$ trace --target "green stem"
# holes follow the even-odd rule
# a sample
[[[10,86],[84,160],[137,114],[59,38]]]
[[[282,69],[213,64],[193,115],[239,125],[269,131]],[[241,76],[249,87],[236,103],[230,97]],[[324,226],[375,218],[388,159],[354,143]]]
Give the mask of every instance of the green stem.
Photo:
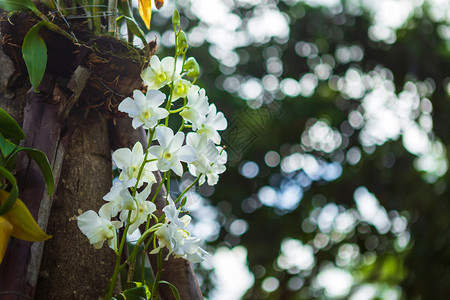
[[[117,16],[117,0],[108,0],[108,34],[113,35],[111,36],[116,36],[117,32],[116,20]]]
[[[153,300],[154,295],[156,295],[156,291],[159,283],[162,271],[162,255],[160,251],[157,255],[157,269],[158,269],[153,286],[151,294]]]
[[[93,24],[92,15],[89,4],[87,0],[82,0],[83,8],[86,13],[86,18],[89,29],[92,30]]]
[[[173,110],[169,110],[169,113],[172,114],[181,112],[185,107],[184,105],[183,107]]]
[[[201,173],[184,191],[179,195],[175,201],[175,204],[177,204],[188,191],[197,183],[202,175]]]
[[[158,195],[161,188],[163,184],[166,179],[166,174],[165,172],[164,176],[161,181],[151,201],[151,202],[155,203],[154,202],[156,199],[157,195]]]
[[[116,285],[117,280],[121,265],[120,262],[122,254],[126,240],[128,229],[130,225],[131,211],[129,211],[127,218],[126,224],[121,240],[118,253],[117,254],[114,272],[111,278],[109,288],[105,296],[105,299],[110,299],[113,295],[114,289]]]
[[[51,22],[44,14],[37,9],[33,9],[33,12],[40,18],[44,21],[46,22],[45,25],[47,28],[62,35],[70,40],[74,43],[78,43],[78,41],[76,38],[60,28],[60,27]]]
[[[100,0],[93,0],[92,14],[93,16],[94,32],[99,35],[100,35],[101,31],[101,22],[100,13],[98,9],[100,4]]]

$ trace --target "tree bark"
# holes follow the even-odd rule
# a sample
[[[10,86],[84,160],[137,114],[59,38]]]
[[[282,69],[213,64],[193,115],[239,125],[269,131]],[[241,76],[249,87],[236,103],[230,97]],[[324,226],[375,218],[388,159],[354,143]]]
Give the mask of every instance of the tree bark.
[[[100,115],[93,111],[85,118],[80,110],[69,116],[68,128],[75,128],[73,133],[69,138],[68,148],[64,161],[59,187],[56,193],[48,226],[48,232],[53,234],[53,239],[46,242],[36,293],[36,299],[97,299],[103,296],[110,277],[114,271],[115,257],[114,252],[105,244],[102,249],[96,250],[78,228],[76,221],[76,216],[88,210],[98,210],[104,203],[102,197],[110,190],[112,178],[112,171],[110,151],[106,120]]]

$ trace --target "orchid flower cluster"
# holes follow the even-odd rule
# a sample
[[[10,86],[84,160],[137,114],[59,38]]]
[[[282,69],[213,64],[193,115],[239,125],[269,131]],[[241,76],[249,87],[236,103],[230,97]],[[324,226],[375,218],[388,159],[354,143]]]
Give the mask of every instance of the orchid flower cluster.
[[[215,185],[226,168],[227,155],[224,148],[220,146],[221,139],[218,132],[227,128],[227,122],[222,112],[218,112],[215,105],[209,103],[205,90],[194,84],[200,72],[195,58],[186,59],[187,42],[185,34],[179,27],[175,12],[173,17],[176,40],[176,52],[174,57],[166,57],[161,60],[155,55],[151,57],[149,67],[142,71],[141,78],[147,86],[147,92],[135,90],[132,97],[125,98],[118,106],[119,111],[127,113],[132,120],[132,126],[136,129],[142,125],[148,134],[148,144],[145,149],[139,141],[131,149],[121,148],[112,153],[112,158],[120,171],[119,180],[112,185],[111,190],[102,198],[106,201],[98,213],[92,210],[86,211],[76,218],[78,225],[95,249],[101,248],[105,242],[117,253],[117,263],[122,253],[126,235],[134,232],[146,222],[145,229],[135,247],[136,248],[146,240],[145,249],[153,242],[152,254],[160,253],[161,249],[167,248],[169,254],[165,257],[166,261],[172,255],[176,258],[181,257],[195,263],[201,262],[208,253],[200,247],[200,239],[192,236],[186,228],[192,218],[181,210],[187,191],[197,184]],[[174,201],[169,192],[170,177],[174,174],[181,178],[185,169],[196,178]],[[166,184],[166,205],[162,210],[165,218],[155,217],[156,206],[154,202],[163,184]],[[179,128],[175,133],[169,126],[169,118],[172,124],[178,120]],[[154,174],[157,170],[162,173],[162,179],[158,184]],[[157,185],[156,193],[149,199],[153,185]],[[124,226],[122,239],[118,237],[118,230]],[[121,269],[120,263],[116,264],[116,269]],[[192,78],[192,82],[185,78]],[[162,92],[167,91],[168,96]]]

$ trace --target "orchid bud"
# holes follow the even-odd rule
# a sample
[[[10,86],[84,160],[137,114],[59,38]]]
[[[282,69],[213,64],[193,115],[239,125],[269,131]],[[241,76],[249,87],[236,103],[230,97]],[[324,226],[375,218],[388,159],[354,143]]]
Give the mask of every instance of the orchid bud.
[[[183,72],[187,72],[186,75],[192,77],[197,77],[200,73],[200,69],[199,65],[195,59],[196,58],[191,57],[186,60],[186,61],[183,68]]]
[[[180,30],[179,34],[178,32],[177,43],[177,52],[180,53],[184,53],[186,52],[188,47],[187,38],[185,32],[182,30]]]
[[[172,17],[172,22],[174,26],[180,26],[180,17],[179,13],[177,9],[175,9]]]

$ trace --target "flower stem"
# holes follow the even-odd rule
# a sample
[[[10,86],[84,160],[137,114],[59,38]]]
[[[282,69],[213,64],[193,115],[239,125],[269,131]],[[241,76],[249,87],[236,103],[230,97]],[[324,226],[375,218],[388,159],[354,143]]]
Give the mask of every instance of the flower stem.
[[[175,204],[177,204],[188,191],[199,181],[201,175],[202,177],[202,175],[201,173],[184,191],[179,195],[175,201]]]
[[[116,261],[115,265],[114,272],[111,278],[109,288],[106,294],[105,295],[105,299],[109,299],[112,297],[117,280],[121,265],[121,258],[124,247],[129,226],[130,226],[131,212],[130,210],[127,217],[127,219],[125,229],[124,229],[119,248],[118,253],[116,257]]]

